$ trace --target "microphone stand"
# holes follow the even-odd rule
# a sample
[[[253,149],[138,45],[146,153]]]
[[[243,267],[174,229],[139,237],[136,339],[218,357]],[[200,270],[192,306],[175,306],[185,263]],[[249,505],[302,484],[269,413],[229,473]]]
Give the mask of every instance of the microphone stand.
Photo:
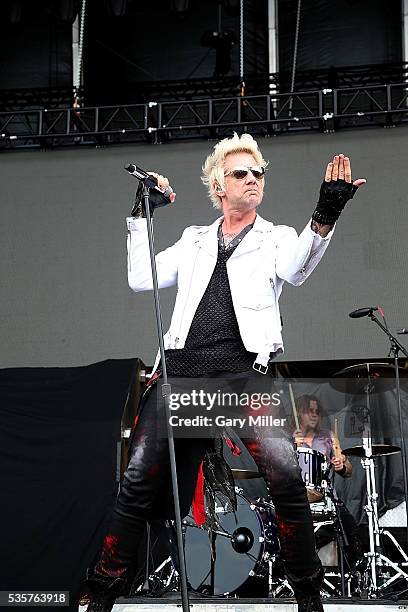
[[[170,424],[170,412],[169,403],[171,391],[171,386],[168,381],[163,335],[163,329],[159,296],[159,292],[154,247],[154,239],[149,201],[149,183],[152,177],[147,177],[144,179],[137,177],[143,184],[143,192],[144,208],[147,224],[148,237],[153,285],[155,311],[161,361],[163,383],[161,387],[165,410],[170,460],[171,475],[175,516],[179,564],[181,589],[182,605],[183,612],[190,612],[187,584],[187,579],[180,508],[177,474],[175,455],[173,430]]]
[[[408,353],[407,351],[398,340],[375,316],[372,310],[368,313],[369,318],[379,326],[382,331],[388,336],[391,345],[390,352],[394,359],[395,378],[396,382],[397,402],[401,443],[404,489],[404,494],[406,506],[406,517],[407,523],[406,527],[407,537],[407,546],[408,544],[408,485],[406,457],[407,456],[405,438],[403,428],[403,419],[401,397],[398,357],[401,351],[408,359]]]

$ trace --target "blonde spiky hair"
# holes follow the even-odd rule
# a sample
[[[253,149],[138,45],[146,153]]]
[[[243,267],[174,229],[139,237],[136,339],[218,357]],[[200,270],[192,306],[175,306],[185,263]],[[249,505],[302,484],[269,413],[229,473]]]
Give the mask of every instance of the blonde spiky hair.
[[[224,191],[225,186],[224,177],[224,164],[226,157],[230,154],[244,152],[253,156],[257,165],[267,166],[267,162],[263,158],[257,143],[251,135],[245,133],[240,136],[235,132],[231,138],[226,138],[217,143],[214,147],[214,151],[207,157],[203,166],[201,179],[208,190],[209,196],[213,203],[214,208],[221,209],[221,198],[216,192],[216,184]]]

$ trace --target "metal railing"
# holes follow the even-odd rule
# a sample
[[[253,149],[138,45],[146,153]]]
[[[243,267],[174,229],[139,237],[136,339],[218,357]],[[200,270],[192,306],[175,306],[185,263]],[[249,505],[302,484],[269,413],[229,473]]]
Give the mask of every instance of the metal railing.
[[[240,96],[181,101],[156,102],[128,105],[54,109],[30,109],[0,113],[0,148],[37,147],[56,147],[70,145],[103,145],[116,143],[146,141],[154,143],[183,138],[214,138],[236,129],[240,130],[247,129],[256,134],[275,134],[306,130],[326,132],[352,127],[400,125],[408,120],[408,83],[316,90],[283,94],[269,94],[253,96]]]

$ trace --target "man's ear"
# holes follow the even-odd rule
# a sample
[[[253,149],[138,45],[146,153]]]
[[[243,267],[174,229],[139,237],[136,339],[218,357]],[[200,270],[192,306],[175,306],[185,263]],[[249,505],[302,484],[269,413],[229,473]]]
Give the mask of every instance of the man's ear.
[[[225,194],[225,193],[221,186],[216,182],[214,184],[215,193],[220,196]]]

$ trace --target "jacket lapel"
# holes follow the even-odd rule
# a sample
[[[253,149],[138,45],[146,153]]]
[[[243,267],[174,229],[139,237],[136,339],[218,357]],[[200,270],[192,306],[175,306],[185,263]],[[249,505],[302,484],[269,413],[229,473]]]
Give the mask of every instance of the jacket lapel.
[[[216,221],[209,226],[205,226],[199,229],[197,238],[195,239],[195,243],[197,247],[202,248],[206,252],[211,255],[216,259],[218,254],[218,243],[217,236],[218,228],[222,218],[218,218]]]
[[[273,225],[271,222],[265,221],[258,213],[253,228],[245,237],[232,254],[231,258],[237,257],[260,248],[263,241],[271,236]],[[202,249],[216,259],[218,254],[218,244],[217,235],[218,229],[222,216],[209,226],[201,227],[198,231],[198,235],[195,241],[196,246]]]
[[[235,258],[252,251],[259,249],[261,246],[263,241],[270,238],[272,230],[273,224],[264,220],[260,215],[257,215],[253,228],[245,237],[235,250],[231,257],[231,259]]]

